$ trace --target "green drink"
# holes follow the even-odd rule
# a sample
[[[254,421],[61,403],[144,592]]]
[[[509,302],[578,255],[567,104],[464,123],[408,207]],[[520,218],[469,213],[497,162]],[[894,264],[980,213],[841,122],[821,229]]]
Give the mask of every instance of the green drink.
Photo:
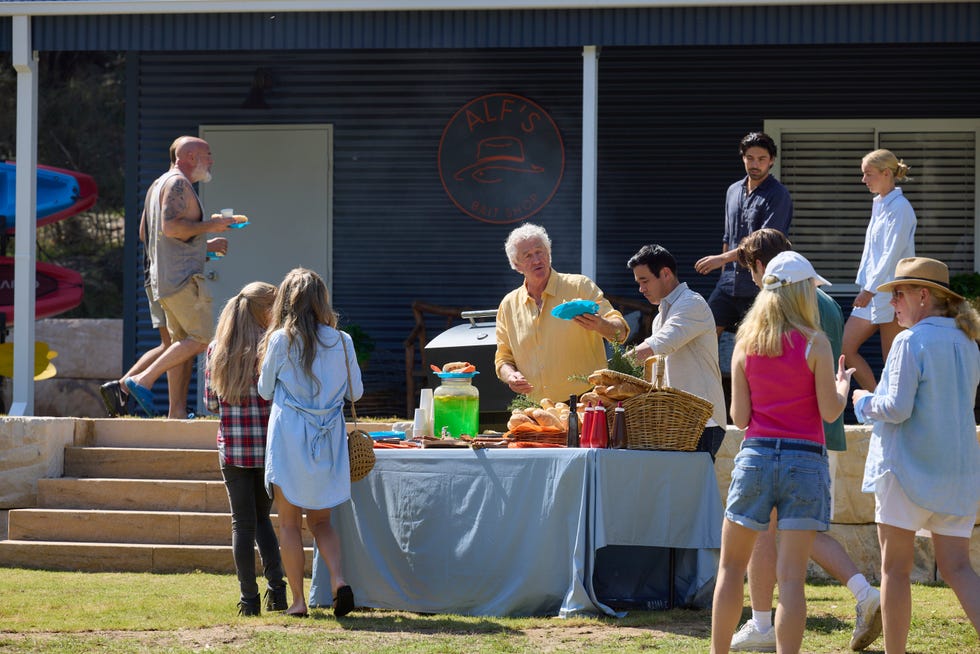
[[[479,397],[472,395],[440,395],[436,393],[433,398],[433,424],[435,436],[440,437],[445,426],[449,436],[457,438],[464,434],[475,437],[478,433]]]

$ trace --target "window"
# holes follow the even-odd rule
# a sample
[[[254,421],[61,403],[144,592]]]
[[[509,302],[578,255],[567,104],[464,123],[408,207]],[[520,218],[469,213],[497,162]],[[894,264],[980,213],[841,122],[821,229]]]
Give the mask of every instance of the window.
[[[888,148],[909,165],[911,180],[899,185],[917,213],[916,254],[945,261],[953,274],[977,270],[978,254],[977,225],[980,215],[977,203],[978,136],[980,132],[980,119],[952,119],[948,120],[822,120],[766,121],[765,128],[780,149],[773,172],[788,188],[794,201],[794,216],[790,236],[795,248],[811,260],[817,270],[835,285],[830,289],[838,295],[856,293],[855,276],[860,260],[871,207],[871,195],[861,182],[860,159],[876,148]]]

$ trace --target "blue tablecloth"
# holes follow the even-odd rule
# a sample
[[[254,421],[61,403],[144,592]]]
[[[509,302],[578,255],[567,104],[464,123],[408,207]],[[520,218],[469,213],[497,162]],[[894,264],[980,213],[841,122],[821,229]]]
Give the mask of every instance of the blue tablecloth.
[[[515,615],[615,613],[597,599],[591,585],[596,550],[606,545],[644,545],[695,549],[693,564],[683,566],[684,598],[691,601],[713,583],[717,562],[719,545],[722,509],[710,457],[706,454],[550,448],[546,449],[427,450],[378,450],[376,467],[367,478],[352,485],[352,500],[333,511],[333,523],[341,537],[345,574],[359,606],[466,615]],[[309,604],[329,607],[332,601],[328,569],[318,553],[314,560]]]

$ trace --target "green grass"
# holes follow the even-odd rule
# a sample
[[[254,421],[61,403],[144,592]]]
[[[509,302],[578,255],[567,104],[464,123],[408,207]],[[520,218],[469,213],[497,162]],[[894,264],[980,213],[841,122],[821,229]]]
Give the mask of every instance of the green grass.
[[[440,654],[462,652],[522,653],[527,652],[565,652],[607,654],[634,652],[692,653],[708,651],[709,611],[631,612],[626,618],[586,617],[563,620],[556,618],[501,618],[426,615],[397,611],[363,610],[337,621],[327,610],[313,610],[309,619],[293,619],[277,613],[242,619],[236,615],[237,583],[233,576],[198,573],[165,575],[116,573],[76,573],[7,569],[0,571],[0,652],[62,653],[91,652],[253,652],[267,654],[296,654],[312,652]],[[947,586],[913,586],[913,622],[908,651],[924,654],[978,652],[977,636]],[[803,652],[846,652],[853,623],[853,601],[846,589],[836,585],[808,585],[809,614]],[[867,652],[882,652],[881,638]]]

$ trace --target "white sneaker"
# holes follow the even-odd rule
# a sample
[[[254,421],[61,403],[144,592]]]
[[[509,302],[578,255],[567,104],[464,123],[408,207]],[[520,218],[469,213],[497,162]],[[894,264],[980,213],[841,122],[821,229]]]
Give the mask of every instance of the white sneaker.
[[[880,592],[876,589],[872,588],[866,599],[856,604],[856,617],[855,626],[850,644],[850,648],[854,651],[863,650],[878,638],[882,631],[882,626],[880,600]]]
[[[774,628],[770,628],[767,632],[760,632],[754,620],[750,619],[734,635],[731,642],[731,651],[776,652],[776,637]]]

